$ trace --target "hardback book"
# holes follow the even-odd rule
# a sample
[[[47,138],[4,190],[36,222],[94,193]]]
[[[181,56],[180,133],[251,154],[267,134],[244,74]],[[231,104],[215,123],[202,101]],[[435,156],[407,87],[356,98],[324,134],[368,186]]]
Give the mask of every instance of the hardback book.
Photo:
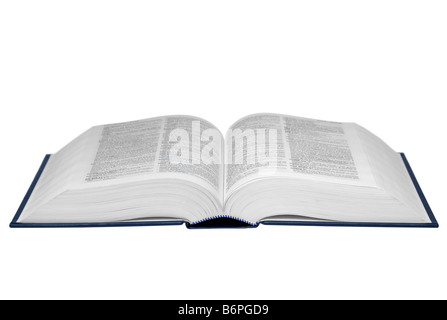
[[[396,152],[375,135],[357,124],[317,120],[286,115],[262,113],[245,116],[230,127],[225,136],[210,122],[197,117],[176,115],[92,127],[54,154],[46,155],[25,197],[11,223],[10,227],[80,227],[162,225],[185,225],[190,228],[235,227],[255,227],[259,225],[380,226],[387,227],[439,227],[404,154]]]

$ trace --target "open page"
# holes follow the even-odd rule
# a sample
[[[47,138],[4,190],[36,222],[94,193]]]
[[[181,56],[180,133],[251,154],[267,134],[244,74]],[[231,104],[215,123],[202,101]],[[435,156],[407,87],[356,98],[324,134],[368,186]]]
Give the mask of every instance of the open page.
[[[160,179],[181,179],[197,185],[208,191],[215,198],[217,203],[222,203],[223,191],[223,138],[220,132],[211,124],[203,119],[187,116],[166,116],[162,117],[93,127],[51,157],[21,217],[23,220],[34,209],[48,202],[68,190],[83,190],[99,188],[111,188],[115,186]]]
[[[275,114],[255,114],[246,117],[235,123],[228,131],[226,137],[226,169],[225,173],[226,193],[228,195],[239,187],[254,179],[259,179],[271,176],[285,176],[322,181],[337,182],[356,185],[371,186],[375,185],[368,161],[352,124],[325,121]]]
[[[220,196],[223,186],[223,171],[221,159],[223,155],[223,138],[219,131],[209,122],[196,117],[186,116],[166,116],[157,118],[102,126],[98,128],[100,132],[94,144],[95,155],[92,161],[88,163],[83,173],[85,178],[80,182],[85,186],[92,182],[110,184],[129,180],[166,177],[178,177],[187,179],[212,189]]]
[[[242,218],[252,224],[263,219],[289,218],[293,215],[302,221],[303,217],[328,220],[366,222],[428,222],[429,220],[400,155],[371,133],[356,124],[325,121],[275,114],[254,114],[241,119],[232,126],[226,135],[225,211]]]

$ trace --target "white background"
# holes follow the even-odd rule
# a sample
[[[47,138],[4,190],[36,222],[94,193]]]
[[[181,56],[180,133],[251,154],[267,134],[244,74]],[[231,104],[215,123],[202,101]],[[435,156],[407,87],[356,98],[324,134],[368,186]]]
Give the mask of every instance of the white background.
[[[447,3],[443,1],[295,1],[91,1],[2,1],[0,5],[0,106],[1,110],[0,249],[0,299],[87,299],[390,299],[447,298],[447,255],[446,154],[447,60]],[[240,117],[257,112],[274,112],[326,120],[356,122],[379,136],[397,151],[405,152],[440,224],[440,229],[418,229],[291,227],[262,226],[251,230],[187,230],[184,226],[156,227],[67,229],[12,229],[8,226],[45,154],[55,152],[91,126],[172,114],[191,114],[207,119],[224,131]]]

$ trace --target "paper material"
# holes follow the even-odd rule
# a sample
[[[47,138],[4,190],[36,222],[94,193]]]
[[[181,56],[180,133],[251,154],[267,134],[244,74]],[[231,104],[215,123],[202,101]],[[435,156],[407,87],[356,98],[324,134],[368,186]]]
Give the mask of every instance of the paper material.
[[[206,146],[206,141],[194,141],[197,137],[201,139],[203,132],[212,129],[218,130],[208,122],[197,118],[186,116],[171,116],[103,126],[101,136],[98,141],[96,156],[85,179],[86,182],[100,181],[145,175],[152,173],[182,173],[181,177],[188,179],[187,175],[201,179],[219,191],[223,172],[221,166],[221,162],[207,164],[201,163],[200,156],[197,162],[193,155],[200,155],[200,150]],[[213,149],[216,158],[222,158],[222,141],[217,141]],[[173,152],[184,153],[178,157],[173,160]],[[221,140],[222,136],[217,136],[215,140]],[[196,136],[192,134],[195,129]],[[184,140],[179,142],[180,137]]]
[[[243,217],[249,221],[274,220],[276,216],[298,215],[312,218],[342,221],[383,222],[430,222],[399,154],[390,148],[381,140],[357,124],[332,122],[273,114],[254,114],[241,119],[231,127],[226,137],[226,159],[237,158],[234,130],[246,132],[238,135],[249,136],[250,131],[257,127],[270,128],[277,131],[277,161],[267,164],[227,164],[226,177],[227,182],[224,207],[227,214]],[[255,137],[246,141],[249,150],[256,148]]]
[[[275,114],[256,114],[245,117],[234,124],[226,134],[226,158],[227,162],[226,169],[226,194],[230,194],[240,186],[252,180],[268,176],[285,176],[316,180],[367,186],[376,186],[366,155],[361,146],[355,128],[355,124],[333,122],[309,119]],[[256,128],[264,128],[268,131],[276,131],[276,161],[249,163],[246,158],[248,154],[257,155],[260,153],[255,149],[265,145],[257,140],[260,136],[268,137],[268,133],[260,135],[256,134]],[[252,138],[244,141],[247,147],[245,153],[238,153],[237,141],[242,137],[250,136]],[[267,159],[271,142],[266,139],[267,143],[264,148]],[[235,131],[242,133],[236,136]],[[240,161],[234,164],[235,159]],[[243,155],[242,165],[240,160]],[[250,131],[255,134],[249,135]]]
[[[79,195],[85,190],[94,190],[100,188],[112,188],[131,183],[140,183],[150,180],[157,180],[162,179],[174,185],[176,180],[182,180],[187,184],[194,184],[210,193],[214,202],[214,213],[222,210],[215,206],[222,203],[223,193],[223,173],[222,156],[223,138],[219,131],[207,121],[199,118],[187,116],[168,116],[163,117],[93,127],[70,143],[58,152],[52,155],[19,221],[26,219],[36,209],[49,202],[56,203],[53,199],[64,197],[64,193],[74,194],[74,190],[79,190]],[[206,160],[220,159],[215,163],[203,164],[191,155],[197,154],[197,149],[209,150]],[[172,151],[177,150],[187,154],[186,162],[176,163],[171,162]],[[186,140],[181,144],[178,139],[183,136]],[[176,148],[179,143],[181,148]]]
[[[255,224],[262,220],[293,215],[311,218],[344,221],[429,222],[428,218],[399,155],[378,138],[357,124],[323,121],[276,114],[254,114],[239,120],[228,130],[225,141],[219,131],[210,123],[200,118],[187,116],[169,116],[93,127],[51,157],[19,221],[54,222],[125,221],[158,218],[181,219],[193,223],[224,214]]]

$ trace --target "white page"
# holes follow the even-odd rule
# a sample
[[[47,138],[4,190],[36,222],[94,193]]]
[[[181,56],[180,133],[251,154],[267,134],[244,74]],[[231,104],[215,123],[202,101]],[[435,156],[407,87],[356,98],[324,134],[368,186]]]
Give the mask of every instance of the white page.
[[[96,129],[98,133],[93,146],[95,156],[89,161],[85,162],[84,168],[79,172],[77,183],[73,188],[85,188],[117,184],[148,179],[171,178],[179,178],[189,180],[213,191],[221,200],[223,191],[223,169],[221,164],[223,155],[223,138],[219,131],[210,123],[200,118],[188,116],[166,116],[157,118],[100,126]],[[215,146],[213,150],[217,153],[216,157],[220,159],[218,163],[204,166],[200,158],[200,150],[209,145],[210,141],[193,141],[193,129],[200,139],[207,137],[206,132],[211,131],[216,137]],[[184,163],[173,163],[170,158],[170,153],[176,150],[178,145],[177,134],[183,132],[188,140],[183,146],[189,153]]]
[[[380,139],[357,124],[325,121],[274,114],[255,114],[241,119],[232,127],[255,131],[259,128],[276,128],[283,131],[277,134],[278,143],[277,162],[269,165],[249,164],[227,165],[226,180],[232,182],[226,186],[225,210],[236,215],[240,213],[252,222],[274,212],[278,214],[308,214],[318,218],[354,221],[411,222],[430,222],[400,156]],[[257,141],[252,138],[247,145],[247,150],[240,154],[245,155],[257,149]],[[233,142],[227,140],[227,158],[236,154],[228,145]],[[229,131],[227,137],[233,136]]]
[[[254,114],[243,118],[234,124],[228,131],[226,137],[226,161],[231,164],[226,165],[226,197],[241,186],[253,180],[273,176],[278,177],[283,176],[322,181],[365,186],[376,186],[367,158],[356,132],[354,124],[324,121],[283,115],[275,114]],[[277,130],[277,136],[276,160],[266,164],[259,163],[249,164],[244,160],[243,164],[233,164],[237,152],[235,146],[235,136],[234,131],[238,129],[243,132],[256,132],[260,130]],[[243,155],[256,154],[259,147],[258,135],[254,134],[256,138],[248,139]],[[263,147],[266,151],[270,144]]]
[[[272,114],[257,114],[244,117],[231,126],[226,135],[225,146],[225,161],[226,165],[225,176],[225,184],[226,193],[233,189],[242,181],[260,173],[261,168],[263,174],[269,175],[278,174],[278,171],[285,171],[290,172],[290,165],[286,155],[286,143],[283,130],[282,120],[280,116]],[[265,159],[260,159],[261,153]]]
[[[222,156],[223,138],[219,131],[211,124],[203,119],[187,116],[167,116],[155,118],[93,127],[81,135],[58,152],[52,155],[20,218],[24,219],[35,209],[68,190],[104,187],[152,179],[162,179],[169,178],[186,180],[194,183],[211,192],[216,201],[222,204],[223,194],[223,173]],[[208,150],[210,145],[214,146],[212,154],[221,161],[215,164],[207,165],[200,163],[200,151],[198,163],[193,163],[192,156],[188,163],[172,164],[169,157],[170,152],[176,145],[178,141],[172,139],[174,130],[181,131],[187,134],[190,142],[185,145],[193,155],[195,150]],[[193,141],[194,124],[199,141]],[[211,142],[206,139],[212,134],[214,138]]]

